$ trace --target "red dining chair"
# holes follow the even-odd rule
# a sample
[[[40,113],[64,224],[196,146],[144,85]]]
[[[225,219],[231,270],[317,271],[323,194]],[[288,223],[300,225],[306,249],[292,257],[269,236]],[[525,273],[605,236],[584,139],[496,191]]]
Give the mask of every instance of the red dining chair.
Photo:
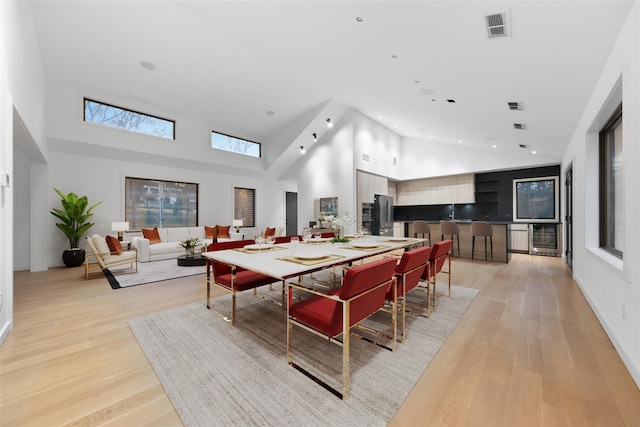
[[[401,300],[401,305],[400,309],[401,315],[401,322],[399,342],[403,342],[405,337],[406,311],[406,300],[405,295],[412,290],[417,288],[426,268],[428,268],[428,259],[431,252],[431,247],[427,246],[404,252],[397,265],[394,274],[396,279],[396,283],[390,290],[385,297],[387,301],[391,301],[393,306],[392,310],[397,313],[397,302]],[[427,295],[427,303],[425,308],[428,313],[429,303],[429,286],[426,287]]]
[[[350,355],[350,329],[379,310],[384,303],[386,295],[393,283],[396,260],[389,258],[349,269],[342,280],[342,287],[327,294],[295,283],[288,283],[287,349],[287,360],[289,364],[322,385],[345,401],[349,397],[350,381],[349,359]],[[342,345],[342,375],[343,383],[342,392],[337,391],[294,362],[293,357],[293,326],[297,326]],[[313,295],[293,304],[293,289],[299,289]],[[342,342],[336,339],[342,335]],[[392,329],[396,331],[396,323]],[[394,344],[397,338],[393,336]]]
[[[428,288],[432,283],[433,287],[433,308],[435,311],[436,305],[436,275],[441,272],[448,273],[449,277],[449,287],[448,296],[451,296],[451,250],[453,242],[452,240],[443,240],[434,244],[429,257],[429,266],[425,271],[421,279],[425,281]],[[448,259],[448,271],[442,271],[443,266]],[[429,299],[429,311],[431,310],[430,301]]]
[[[210,291],[211,285],[216,285],[231,291],[232,298],[231,323],[235,325],[236,309],[236,296],[237,292],[253,289],[255,294],[255,288],[268,284],[279,282],[280,280],[249,270],[241,268],[208,258],[206,270],[207,296],[207,308],[211,310],[210,301]],[[233,241],[213,243],[208,246],[208,252],[223,250],[240,248],[253,243],[253,240],[241,240],[239,241]]]
[[[289,243],[292,237],[298,237],[299,242],[302,242],[303,240],[302,236],[300,235],[293,235],[291,236],[282,236],[276,237],[275,244],[278,244]]]
[[[335,232],[322,232],[321,234],[321,238],[335,238],[336,236]]]

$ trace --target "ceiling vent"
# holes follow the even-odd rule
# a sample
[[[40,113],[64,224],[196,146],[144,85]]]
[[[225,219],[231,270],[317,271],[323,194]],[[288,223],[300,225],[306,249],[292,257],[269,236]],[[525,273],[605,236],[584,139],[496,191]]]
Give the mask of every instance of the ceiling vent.
[[[525,149],[526,149],[530,147],[526,144],[519,144],[519,147]]]
[[[522,110],[522,104],[519,102],[508,102],[508,106],[509,110],[516,111]]]
[[[513,123],[514,129],[522,130],[526,130],[528,125],[519,123]]]
[[[495,12],[484,15],[488,38],[493,38],[506,37],[510,36],[511,31],[510,24],[510,14],[508,9],[504,11]]]

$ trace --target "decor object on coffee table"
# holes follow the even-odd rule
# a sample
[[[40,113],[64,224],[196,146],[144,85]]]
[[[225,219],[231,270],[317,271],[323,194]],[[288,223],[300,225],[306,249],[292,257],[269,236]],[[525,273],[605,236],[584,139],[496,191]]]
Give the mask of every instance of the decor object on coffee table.
[[[190,238],[179,242],[178,245],[186,250],[186,252],[185,256],[188,258],[193,258],[195,254],[195,248],[198,246],[202,245],[202,240],[196,237],[192,237]]]
[[[92,210],[103,202],[101,201],[89,207],[88,198],[85,196],[79,197],[74,193],[65,194],[58,189],[54,188],[56,192],[61,198],[62,209],[53,208],[50,213],[60,220],[56,225],[65,235],[69,239],[70,249],[63,251],[63,262],[68,267],[77,267],[83,264],[86,255],[84,249],[79,248],[79,243],[84,234],[95,224],[87,220],[93,215]]]

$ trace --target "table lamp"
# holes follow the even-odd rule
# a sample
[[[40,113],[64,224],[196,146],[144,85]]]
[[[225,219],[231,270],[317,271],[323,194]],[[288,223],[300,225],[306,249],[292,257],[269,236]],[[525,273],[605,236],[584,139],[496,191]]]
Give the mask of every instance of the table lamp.
[[[112,231],[116,231],[118,236],[118,240],[121,241],[123,240],[123,232],[129,230],[129,223],[127,222],[112,222],[111,226]]]
[[[239,234],[239,230],[243,225],[243,220],[241,219],[234,219],[233,222],[233,226],[235,229],[237,234],[238,232]]]

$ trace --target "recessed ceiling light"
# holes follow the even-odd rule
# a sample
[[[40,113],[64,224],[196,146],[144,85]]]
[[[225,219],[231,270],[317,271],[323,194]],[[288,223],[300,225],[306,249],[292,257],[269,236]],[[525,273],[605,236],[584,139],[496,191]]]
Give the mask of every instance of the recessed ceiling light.
[[[494,144],[493,146],[492,144],[492,148],[496,148],[498,146]]]
[[[447,102],[450,103],[455,103],[457,102],[453,99],[447,99]]]
[[[273,111],[269,110],[264,113],[268,116],[272,116],[276,114]]]
[[[536,154],[537,153],[534,149],[532,152],[532,154]]]
[[[462,143],[464,141],[460,140],[459,139],[458,143]]]
[[[394,59],[397,59],[398,57],[398,56],[394,54],[395,55],[390,56]]]
[[[356,21],[359,22],[363,22],[363,18],[361,17],[356,17]]]
[[[421,82],[418,80],[414,80],[414,83],[418,84]]]
[[[425,95],[433,95],[434,92],[432,90],[424,88],[425,89],[421,89],[421,93]]]
[[[140,65],[147,70],[152,71],[156,69],[156,67],[153,63],[146,61],[142,61],[141,60]]]

